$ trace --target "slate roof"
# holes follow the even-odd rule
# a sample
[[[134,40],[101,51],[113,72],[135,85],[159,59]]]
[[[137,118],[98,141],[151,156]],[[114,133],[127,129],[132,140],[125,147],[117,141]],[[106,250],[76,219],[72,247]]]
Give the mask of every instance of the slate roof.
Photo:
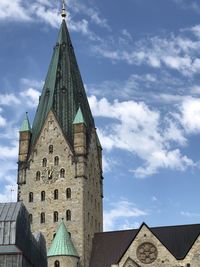
[[[34,237],[31,232],[28,212],[25,207],[23,203],[19,202],[15,203],[0,203],[0,254],[14,253],[18,253],[22,254],[27,260],[35,266],[40,267],[47,267],[46,256],[46,246],[45,241],[42,235],[38,235],[37,241]]]
[[[44,86],[34,120],[32,130],[32,144],[34,144],[37,139],[46,119],[49,112],[51,109],[53,111],[61,127],[69,142],[73,145],[73,122],[80,106],[87,128],[87,141],[91,132],[91,131],[95,126],[87,98],[83,83],[70,37],[65,20],[63,19],[58,38],[53,54]]]
[[[0,203],[0,222],[15,221],[16,221],[21,207],[21,203],[19,202],[15,203]]]
[[[144,224],[139,229],[120,231],[99,233],[95,234],[93,241],[92,255],[91,256],[90,267],[109,267],[113,264],[117,264],[123,256],[126,251],[129,247]],[[177,260],[184,259],[187,254],[194,243],[200,234],[200,223],[195,225],[190,225],[174,226],[162,227],[148,228],[160,241],[171,253]]]

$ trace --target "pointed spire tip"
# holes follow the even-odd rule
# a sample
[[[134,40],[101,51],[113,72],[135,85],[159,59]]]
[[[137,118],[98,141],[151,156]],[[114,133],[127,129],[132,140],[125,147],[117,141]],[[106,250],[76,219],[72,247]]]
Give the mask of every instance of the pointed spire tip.
[[[65,0],[62,0],[62,10],[61,15],[64,20],[66,17],[66,9]]]

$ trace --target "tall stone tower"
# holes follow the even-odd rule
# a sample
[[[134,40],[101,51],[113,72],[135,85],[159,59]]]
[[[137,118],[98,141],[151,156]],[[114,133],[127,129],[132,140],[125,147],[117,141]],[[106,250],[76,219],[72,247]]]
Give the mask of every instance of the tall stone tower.
[[[65,225],[80,259],[80,267],[89,267],[89,262],[93,236],[95,232],[102,231],[103,226],[102,205],[102,149],[96,131],[93,117],[88,102],[74,52],[72,44],[65,20],[65,10],[63,7],[63,19],[44,86],[31,130],[27,114],[20,131],[18,174],[18,201],[22,201],[28,210],[33,232],[41,231],[44,235],[47,243],[47,249],[51,246],[53,240],[57,229],[62,218]]]

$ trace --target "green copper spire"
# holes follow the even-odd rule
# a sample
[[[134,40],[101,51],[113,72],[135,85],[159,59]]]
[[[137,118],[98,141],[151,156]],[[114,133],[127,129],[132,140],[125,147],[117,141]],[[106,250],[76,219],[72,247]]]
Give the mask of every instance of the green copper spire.
[[[53,256],[70,256],[79,257],[77,252],[74,246],[69,234],[65,225],[62,221],[58,229],[55,237],[49,250],[47,255],[48,257]]]
[[[73,123],[73,124],[77,124],[82,123],[87,124],[85,122],[81,108],[79,106],[79,108],[76,115],[74,120]]]
[[[69,142],[73,145],[73,122],[80,105],[87,128],[87,140],[90,136],[91,130],[95,127],[94,122],[89,105],[81,76],[76,59],[70,37],[65,20],[63,19],[58,38],[53,54],[46,79],[37,110],[33,124],[32,131],[32,144],[35,143],[43,126],[49,112],[51,110],[53,111],[61,127]]]
[[[24,120],[20,129],[20,132],[31,131],[31,128],[30,123],[28,117],[28,115],[27,111],[24,119]]]

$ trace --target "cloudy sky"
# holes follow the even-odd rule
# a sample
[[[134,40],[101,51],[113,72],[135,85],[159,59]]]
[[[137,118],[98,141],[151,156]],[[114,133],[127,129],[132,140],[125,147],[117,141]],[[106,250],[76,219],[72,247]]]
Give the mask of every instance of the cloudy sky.
[[[139,226],[144,221],[151,226],[200,223],[199,192],[200,182],[200,5],[198,0],[100,0],[68,0],[68,25],[98,131],[104,151],[104,217],[106,230],[134,228]],[[18,130],[27,110],[32,122],[57,36],[61,21],[59,14],[60,6],[59,0],[0,0],[0,201],[16,201],[16,177],[18,146]]]

